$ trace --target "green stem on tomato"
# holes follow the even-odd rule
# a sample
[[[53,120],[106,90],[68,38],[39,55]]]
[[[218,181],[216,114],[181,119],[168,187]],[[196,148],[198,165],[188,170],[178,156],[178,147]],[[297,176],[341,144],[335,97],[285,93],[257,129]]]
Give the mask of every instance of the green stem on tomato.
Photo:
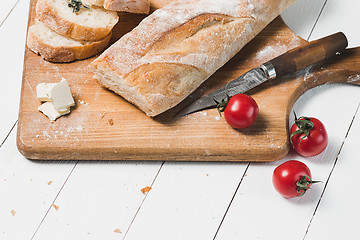
[[[226,98],[222,99],[220,102],[215,99],[214,100],[217,105],[216,107],[219,113],[220,117],[222,116],[221,113],[222,112],[224,112],[226,107],[228,104],[231,97],[227,94],[227,89],[229,82],[226,84],[225,91]]]
[[[221,112],[224,112],[227,105],[230,99],[230,97],[227,93],[226,95],[226,98],[221,100],[219,103],[218,101],[214,99],[215,103],[216,101],[217,106],[218,107],[216,107],[221,117]]]
[[[304,136],[301,138],[299,143],[310,134],[311,129],[313,129],[314,125],[311,120],[310,118],[302,116],[303,117],[297,118],[295,111],[294,110],[295,119],[295,123],[298,128],[299,128],[298,130],[293,132],[290,136],[290,141],[293,147],[292,137],[298,134],[300,134],[304,133]]]
[[[298,196],[300,196],[304,195],[307,190],[309,189],[312,184],[322,182],[320,181],[313,181],[308,175],[304,175],[297,183],[296,181],[297,191],[297,192],[301,194]]]

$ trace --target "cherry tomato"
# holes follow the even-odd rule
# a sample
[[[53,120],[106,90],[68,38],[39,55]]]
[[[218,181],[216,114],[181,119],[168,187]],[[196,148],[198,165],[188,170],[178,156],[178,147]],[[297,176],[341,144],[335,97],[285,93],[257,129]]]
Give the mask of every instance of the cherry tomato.
[[[230,98],[224,111],[224,117],[228,124],[234,128],[239,129],[243,129],[251,126],[255,121],[258,115],[259,111],[258,105],[252,97],[245,94],[237,94]]]
[[[291,198],[303,195],[310,187],[312,183],[316,182],[311,180],[311,173],[309,168],[303,163],[299,161],[294,160],[290,160],[280,165],[274,170],[272,180],[275,188],[283,197],[287,198]]]
[[[317,155],[324,151],[328,144],[328,136],[325,127],[322,122],[315,118],[309,117],[311,118],[305,117],[301,117],[295,120],[295,122],[292,126],[290,131],[291,133],[290,139],[293,146],[296,152],[303,156],[308,157],[316,156]]]

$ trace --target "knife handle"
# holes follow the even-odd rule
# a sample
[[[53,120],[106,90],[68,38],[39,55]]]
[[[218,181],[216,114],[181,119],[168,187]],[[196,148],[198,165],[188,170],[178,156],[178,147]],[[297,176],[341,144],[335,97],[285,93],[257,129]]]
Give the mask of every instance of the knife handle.
[[[286,75],[292,73],[311,65],[330,58],[346,48],[348,46],[348,42],[346,37],[341,31],[323,38],[310,42],[304,46],[297,47],[261,65],[260,67],[265,73],[268,79],[272,79],[277,77],[281,77]]]

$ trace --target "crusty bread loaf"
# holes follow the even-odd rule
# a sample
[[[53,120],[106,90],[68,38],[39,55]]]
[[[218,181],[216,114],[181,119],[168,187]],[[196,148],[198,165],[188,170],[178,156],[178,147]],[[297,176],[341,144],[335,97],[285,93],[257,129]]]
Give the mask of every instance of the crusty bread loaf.
[[[141,22],[138,26],[115,43],[94,61],[89,66],[94,73],[94,77],[101,84],[119,94],[137,106],[149,116],[155,116],[175,106],[185,98],[218,69],[222,66],[288,6],[296,0],[182,0],[178,0],[167,5],[163,8],[156,11]]]
[[[107,10],[101,7],[95,7],[87,8],[83,7],[77,12],[73,12],[72,8],[68,6],[68,2],[65,0],[38,0],[36,7],[36,11],[37,19],[45,24],[54,31],[61,35],[73,38],[73,39],[80,40],[95,41],[103,39],[108,36],[114,26],[118,21],[118,16],[116,12]]]
[[[90,57],[99,53],[105,49],[110,41],[111,33],[103,39],[98,41],[79,41],[60,35],[53,31],[44,24],[42,22],[36,21],[36,23],[29,27],[27,39],[27,45],[29,49],[36,53],[40,55],[46,60],[53,62],[71,62],[71,61],[84,59]]]
[[[148,14],[150,10],[150,1],[148,0],[84,0],[84,3],[90,5],[101,6],[108,10],[126,12],[142,14]]]

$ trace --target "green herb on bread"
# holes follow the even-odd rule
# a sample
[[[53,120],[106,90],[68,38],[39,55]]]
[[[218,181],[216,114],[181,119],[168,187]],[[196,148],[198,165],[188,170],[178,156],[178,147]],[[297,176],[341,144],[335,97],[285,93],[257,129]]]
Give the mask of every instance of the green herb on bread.
[[[89,6],[85,4],[83,4],[81,0],[67,0],[68,6],[69,7],[73,9],[73,13],[76,13],[80,11],[82,7],[83,8],[90,9],[90,6]]]

